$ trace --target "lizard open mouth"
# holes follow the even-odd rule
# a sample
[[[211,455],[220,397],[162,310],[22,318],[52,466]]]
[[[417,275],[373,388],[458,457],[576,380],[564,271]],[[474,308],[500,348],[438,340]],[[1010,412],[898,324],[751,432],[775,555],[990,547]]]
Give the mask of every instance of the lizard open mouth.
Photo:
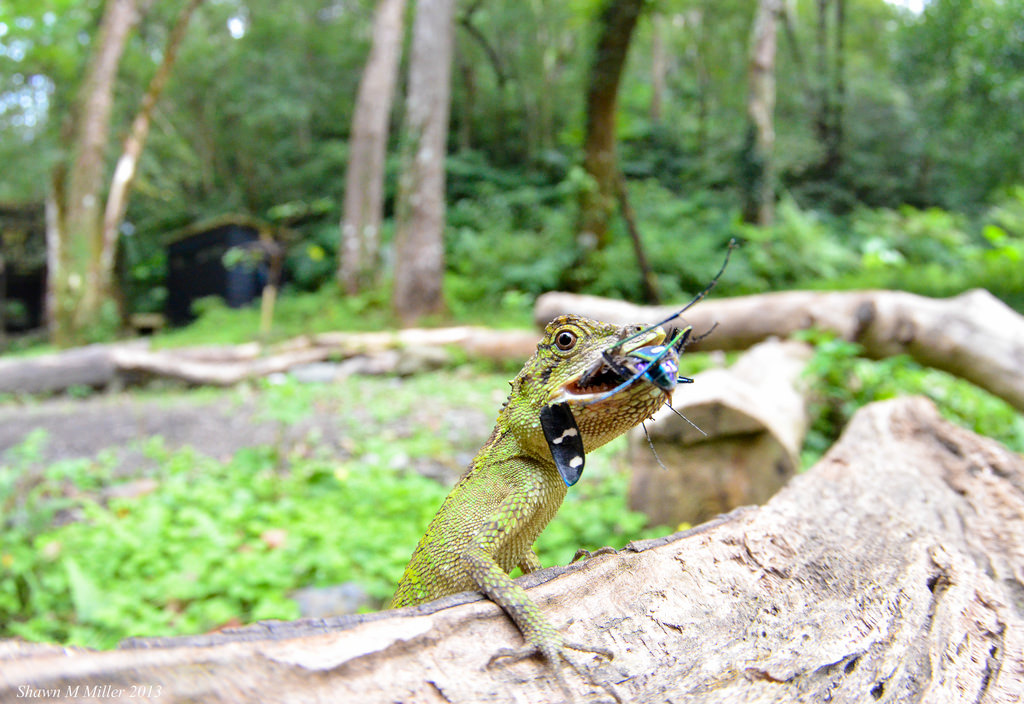
[[[563,389],[568,397],[584,398],[595,396],[612,391],[629,377],[624,377],[615,369],[606,363],[604,359],[599,359],[586,371],[574,380],[564,385]]]

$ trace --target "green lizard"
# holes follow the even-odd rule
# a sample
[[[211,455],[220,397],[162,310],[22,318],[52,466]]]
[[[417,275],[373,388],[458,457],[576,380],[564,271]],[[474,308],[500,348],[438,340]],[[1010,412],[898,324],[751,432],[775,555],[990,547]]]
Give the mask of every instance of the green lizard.
[[[671,398],[668,390],[643,376],[606,398],[601,398],[624,383],[625,365],[615,364],[606,351],[617,348],[622,358],[644,346],[661,344],[665,339],[663,328],[621,327],[567,314],[550,322],[536,352],[511,384],[512,392],[500,411],[492,434],[444,502],[414,552],[389,608],[409,606],[463,591],[477,589],[503,608],[517,625],[528,644],[527,654],[542,654],[565,689],[558,667],[565,647],[594,652],[603,652],[567,642],[508,573],[517,565],[525,574],[541,568],[532,544],[562,503],[569,485],[575,483],[583,470],[584,454],[612,440],[649,417]],[[673,363],[676,350],[669,350]]]

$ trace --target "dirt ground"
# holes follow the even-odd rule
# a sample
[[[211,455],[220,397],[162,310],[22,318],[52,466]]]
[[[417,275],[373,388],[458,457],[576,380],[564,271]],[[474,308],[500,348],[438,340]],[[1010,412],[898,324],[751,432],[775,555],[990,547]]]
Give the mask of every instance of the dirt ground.
[[[254,413],[226,400],[199,402],[188,400],[173,401],[135,398],[128,394],[111,394],[78,400],[61,398],[40,401],[31,405],[0,405],[0,457],[4,456],[10,448],[24,441],[32,430],[42,429],[48,432],[42,459],[44,463],[65,459],[97,456],[103,450],[111,449],[123,457],[122,462],[129,463],[142,457],[137,446],[153,436],[162,435],[168,448],[178,448],[189,445],[203,453],[218,458],[229,457],[241,447],[254,445],[253,437],[277,437],[278,433],[288,432],[302,438],[319,419],[312,419],[294,428],[284,429],[277,423],[254,418]]]
[[[127,474],[137,474],[139,466],[149,464],[141,449],[149,438],[161,436],[167,449],[189,446],[210,457],[226,460],[243,447],[272,445],[286,451],[313,436],[318,444],[341,455],[345,454],[344,424],[340,423],[335,408],[312,408],[308,416],[290,424],[268,418],[259,412],[259,403],[245,404],[230,395],[196,398],[189,396],[165,398],[145,398],[126,393],[105,393],[83,399],[55,398],[24,404],[0,404],[0,462],[11,459],[10,450],[24,441],[33,430],[42,429],[48,434],[38,464],[45,465],[58,460],[76,458],[94,458],[104,451],[113,451],[119,460],[117,466]],[[457,413],[458,441],[460,461],[468,462],[474,450],[489,432],[494,417],[466,409],[448,409],[447,414]],[[451,480],[452,467],[423,466],[417,462],[416,471],[443,481]]]

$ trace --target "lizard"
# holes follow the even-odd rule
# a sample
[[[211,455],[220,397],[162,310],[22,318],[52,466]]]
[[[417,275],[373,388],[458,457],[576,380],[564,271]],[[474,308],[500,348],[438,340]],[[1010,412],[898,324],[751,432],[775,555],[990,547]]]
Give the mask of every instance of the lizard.
[[[677,350],[670,345],[655,347],[666,340],[662,327],[618,326],[573,315],[561,315],[548,324],[534,354],[511,382],[511,393],[499,412],[493,432],[440,507],[413,554],[388,608],[411,606],[461,591],[478,590],[500,606],[518,626],[528,646],[516,656],[541,655],[549,664],[563,690],[567,690],[559,669],[566,648],[603,654],[610,658],[612,653],[566,641],[520,586],[508,574],[517,565],[525,575],[542,567],[532,545],[583,471],[585,455],[650,417],[671,398],[671,385],[650,374],[633,378],[635,383],[627,384],[628,366],[617,362],[640,350],[655,350],[661,363],[674,368]],[[633,358],[633,367],[653,358],[648,354]],[[619,350],[615,359],[609,355],[609,349]]]

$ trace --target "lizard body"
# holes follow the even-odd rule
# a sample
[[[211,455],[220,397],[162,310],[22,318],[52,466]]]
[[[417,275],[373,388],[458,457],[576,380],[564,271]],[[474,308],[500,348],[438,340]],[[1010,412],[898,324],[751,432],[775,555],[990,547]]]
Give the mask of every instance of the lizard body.
[[[531,545],[562,504],[568,485],[574,483],[583,467],[584,455],[648,418],[670,398],[670,391],[643,377],[605,399],[601,397],[622,384],[621,365],[609,365],[606,351],[616,345],[624,356],[645,345],[659,344],[666,338],[662,328],[622,327],[570,315],[558,317],[549,324],[536,352],[513,381],[510,396],[500,411],[493,432],[442,505],[415,550],[389,607],[409,606],[461,591],[477,589],[501,606],[516,623],[533,652],[539,652],[556,670],[564,646],[570,647],[521,587],[507,575],[517,565],[525,574],[541,567]]]

